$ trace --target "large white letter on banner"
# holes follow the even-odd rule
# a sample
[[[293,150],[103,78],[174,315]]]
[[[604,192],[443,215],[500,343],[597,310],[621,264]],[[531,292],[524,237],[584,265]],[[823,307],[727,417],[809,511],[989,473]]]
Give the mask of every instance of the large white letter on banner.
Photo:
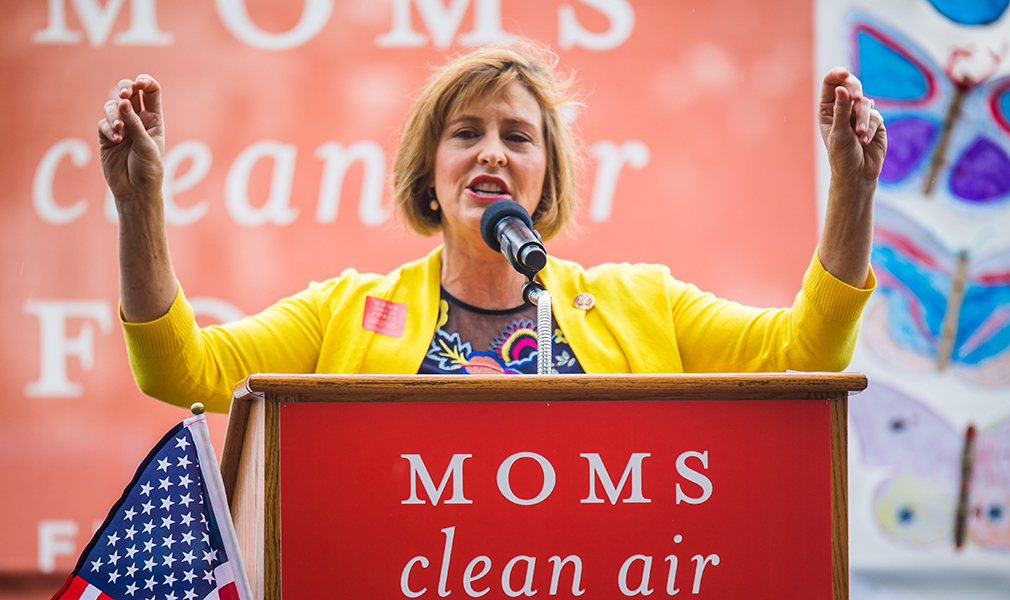
[[[579,46],[586,49],[600,51],[616,48],[628,39],[633,31],[635,19],[634,9],[627,0],[579,0],[582,2],[597,9],[607,17],[610,22],[609,29],[601,33],[592,32],[584,28],[577,19],[574,8],[570,5],[564,4],[559,7],[559,47],[564,50]]]
[[[516,504],[525,506],[538,504],[547,498],[553,491],[556,484],[556,473],[550,461],[539,454],[531,452],[520,452],[512,455],[503,461],[498,470],[496,479],[500,491],[505,498]],[[539,465],[543,474],[543,483],[541,491],[534,498],[528,499],[519,498],[511,489],[509,478],[512,466],[519,458],[533,458]]]
[[[101,333],[111,332],[113,310],[109,302],[102,300],[27,300],[23,306],[23,312],[38,317],[40,328],[40,376],[38,380],[27,384],[25,388],[26,395],[32,397],[80,397],[83,393],[83,385],[68,380],[66,364],[68,356],[76,356],[84,370],[90,370],[93,365],[94,336],[92,323],[84,322],[77,337],[68,338],[66,322],[70,318],[82,318],[97,321]]]
[[[618,485],[615,487],[609,474],[598,453],[584,453],[579,455],[589,461],[589,496],[579,501],[583,503],[601,503],[605,501],[597,496],[595,482],[599,479],[612,505],[616,504],[630,473],[632,481],[632,490],[631,495],[622,501],[626,503],[650,503],[652,499],[644,498],[642,491],[642,462],[645,457],[649,457],[651,453],[633,453],[628,462]]]
[[[209,202],[203,199],[187,209],[175,204],[175,194],[187,191],[200,182],[209,172],[212,161],[212,154],[208,145],[199,140],[186,140],[174,146],[166,152],[164,160],[164,176],[162,188],[165,210],[165,220],[168,225],[185,226],[191,224],[204,217],[209,209]],[[177,170],[186,159],[191,160],[191,167],[182,175],[177,177]]]
[[[254,227],[269,223],[282,226],[290,224],[297,218],[298,212],[297,208],[289,206],[297,154],[297,146],[270,140],[265,140],[254,144],[244,150],[233,162],[226,177],[225,190],[226,207],[234,220],[243,226]],[[249,204],[248,191],[248,183],[253,166],[262,158],[273,158],[273,171],[267,200],[263,206],[255,208]]]
[[[376,38],[376,45],[386,47],[419,47],[428,44],[428,37],[414,30],[411,21],[411,1],[415,3],[425,26],[435,46],[439,48],[448,48],[456,35],[470,0],[449,0],[448,7],[440,0],[393,0],[393,23],[390,31]],[[502,29],[500,0],[474,0],[474,23],[472,31],[459,35],[459,42],[468,45],[488,44],[502,41],[511,37]]]
[[[700,487],[702,491],[701,496],[695,497],[689,496],[683,492],[679,483],[675,485],[676,497],[676,504],[680,504],[683,501],[689,504],[701,504],[711,497],[713,489],[712,482],[708,477],[689,467],[686,463],[686,459],[691,457],[699,459],[703,468],[708,469],[708,451],[700,453],[695,451],[688,451],[679,455],[676,461],[676,467],[678,474]]]
[[[245,5],[245,0],[215,0],[215,8],[226,29],[242,42],[254,48],[273,51],[290,49],[304,44],[316,36],[326,25],[333,9],[333,0],[304,0],[305,4],[300,19],[292,30],[282,33],[266,32],[258,27],[251,19]]]
[[[43,520],[38,521],[38,569],[44,573],[52,573],[55,569],[55,557],[60,556],[73,556],[77,553],[74,540],[78,533],[78,526],[74,520]]]
[[[174,38],[173,34],[162,31],[157,26],[155,0],[131,0],[131,16],[129,29],[116,35],[113,39],[113,43],[121,45],[143,45],[162,46],[171,44]],[[71,5],[75,10],[92,46],[99,47],[104,45],[123,5],[123,0],[107,0],[102,7],[98,0],[71,0]],[[48,0],[49,21],[46,29],[34,32],[31,38],[32,43],[47,44],[76,44],[81,42],[83,38],[82,32],[69,29],[66,18],[66,0]]]
[[[557,594],[561,572],[565,564],[571,563],[574,570],[572,580],[571,592],[573,596],[580,596],[585,593],[585,589],[581,589],[581,578],[583,567],[581,558],[576,555],[569,555],[563,560],[558,556],[552,556],[549,560],[553,566],[549,595],[553,596]]]
[[[645,596],[649,595],[654,591],[649,587],[651,574],[652,556],[637,554],[628,558],[623,564],[619,572],[618,581],[619,587],[622,593],[626,596],[642,595]],[[627,580],[629,570],[632,564],[639,561],[643,563],[643,571],[641,580],[638,587],[634,590],[629,587]]]
[[[533,589],[533,580],[536,558],[524,555],[520,555],[513,558],[508,562],[503,570],[501,578],[502,588],[506,595],[514,598],[523,595],[528,596],[532,596],[536,594],[537,590]],[[512,589],[511,584],[512,571],[519,561],[526,563],[526,574],[524,580],[523,587],[518,590]]]
[[[360,141],[345,148],[338,142],[328,142],[318,147],[313,156],[324,161],[324,165],[315,219],[320,223],[332,223],[337,217],[345,173],[353,162],[360,161],[364,169],[358,207],[360,221],[367,226],[377,226],[388,220],[391,214],[381,206],[386,166],[385,156],[382,147],[374,141]]]
[[[624,165],[627,164],[636,169],[641,169],[648,165],[650,158],[649,148],[642,142],[637,140],[630,140],[619,146],[610,141],[602,141],[592,145],[592,151],[598,159],[589,211],[589,218],[596,222],[604,222],[608,220],[611,214],[617,182]]]
[[[454,454],[437,490],[432,479],[420,455],[416,454],[404,454],[400,456],[409,460],[411,484],[410,497],[406,500],[401,501],[401,504],[425,504],[425,500],[418,499],[416,487],[417,479],[420,478],[422,484],[427,493],[432,505],[437,505],[450,477],[453,478],[453,496],[443,504],[472,504],[472,501],[464,498],[463,481],[463,460],[473,456],[469,454]]]
[[[45,154],[39,163],[34,176],[32,188],[32,200],[35,211],[44,222],[56,225],[68,223],[80,217],[87,209],[87,202],[83,197],[67,207],[57,204],[53,194],[53,185],[57,168],[63,157],[69,156],[75,167],[83,167],[90,161],[91,153],[90,147],[85,141],[78,138],[66,138],[53,145]]]

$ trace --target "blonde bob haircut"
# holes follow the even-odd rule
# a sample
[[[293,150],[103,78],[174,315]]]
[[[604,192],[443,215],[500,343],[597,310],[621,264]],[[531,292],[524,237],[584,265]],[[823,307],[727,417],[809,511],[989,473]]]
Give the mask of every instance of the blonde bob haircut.
[[[442,229],[441,212],[430,208],[436,152],[444,127],[454,111],[484,97],[493,97],[506,91],[512,82],[520,82],[540,105],[545,130],[546,172],[542,197],[532,216],[534,226],[546,241],[556,235],[570,223],[576,209],[578,168],[577,141],[561,112],[563,106],[574,102],[572,90],[573,77],[558,78],[555,73],[558,58],[547,49],[529,42],[513,43],[507,45],[484,47],[459,56],[435,71],[422,88],[405,121],[393,169],[394,203],[410,228],[423,235],[433,235]]]

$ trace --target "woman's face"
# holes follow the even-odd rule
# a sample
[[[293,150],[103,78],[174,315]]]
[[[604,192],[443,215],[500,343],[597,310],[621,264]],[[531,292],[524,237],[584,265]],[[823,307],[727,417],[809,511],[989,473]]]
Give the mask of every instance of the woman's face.
[[[542,194],[546,171],[546,147],[541,109],[534,97],[519,82],[513,82],[503,94],[481,98],[451,114],[441,136],[435,156],[434,186],[441,209],[444,238],[447,246],[461,242],[483,246],[480,233],[480,220],[486,207],[495,200],[509,198],[519,203],[531,214],[536,210]]]

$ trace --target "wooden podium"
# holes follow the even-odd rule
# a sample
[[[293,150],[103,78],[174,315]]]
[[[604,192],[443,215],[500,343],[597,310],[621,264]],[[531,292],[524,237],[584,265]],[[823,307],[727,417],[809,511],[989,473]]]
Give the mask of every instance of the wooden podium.
[[[251,586],[257,598],[345,597],[402,598],[555,596],[618,597],[634,595],[848,599],[847,448],[847,394],[867,386],[862,374],[810,374],[551,376],[470,376],[252,375],[234,393],[221,467]]]

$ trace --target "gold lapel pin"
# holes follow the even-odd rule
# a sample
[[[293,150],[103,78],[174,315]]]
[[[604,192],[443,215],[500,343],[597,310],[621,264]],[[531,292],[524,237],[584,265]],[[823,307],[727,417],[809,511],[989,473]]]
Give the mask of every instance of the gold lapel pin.
[[[578,294],[574,299],[574,306],[579,309],[584,310],[590,310],[595,304],[595,298],[592,294],[585,292]]]

